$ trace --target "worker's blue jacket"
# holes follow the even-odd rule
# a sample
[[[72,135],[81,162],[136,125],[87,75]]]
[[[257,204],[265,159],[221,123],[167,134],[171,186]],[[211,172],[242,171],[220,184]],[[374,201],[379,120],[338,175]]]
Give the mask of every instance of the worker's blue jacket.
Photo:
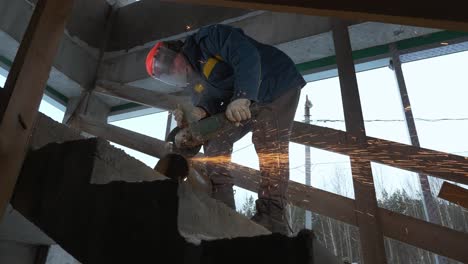
[[[232,101],[239,98],[246,98],[262,104],[271,102],[289,89],[301,89],[306,83],[290,58],[280,50],[272,46],[260,43],[249,37],[240,29],[225,25],[213,25],[202,28],[186,39],[182,50],[195,71],[199,75],[191,85],[193,105],[204,108],[210,115],[225,111],[227,105]]]

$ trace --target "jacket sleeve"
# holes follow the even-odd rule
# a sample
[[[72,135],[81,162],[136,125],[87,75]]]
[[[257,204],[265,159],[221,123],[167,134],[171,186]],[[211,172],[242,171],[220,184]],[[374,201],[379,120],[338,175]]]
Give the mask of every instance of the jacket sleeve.
[[[213,25],[200,29],[196,36],[196,40],[202,49],[213,56],[219,56],[226,63],[232,67],[234,74],[234,83],[232,100],[243,98],[249,99],[253,101],[257,101],[258,92],[261,80],[261,59],[258,50],[250,40],[245,36],[241,30],[225,25]]]

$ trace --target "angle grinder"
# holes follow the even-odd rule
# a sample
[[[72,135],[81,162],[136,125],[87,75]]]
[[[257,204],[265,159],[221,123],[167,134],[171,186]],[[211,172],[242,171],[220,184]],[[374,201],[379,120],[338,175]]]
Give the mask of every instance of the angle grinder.
[[[224,112],[219,113],[198,121],[189,123],[186,127],[182,128],[178,127],[174,128],[167,136],[166,141],[170,143],[171,152],[179,154],[189,158],[198,154],[202,146],[206,141],[226,132],[236,128],[235,124],[227,119]],[[253,117],[258,111],[258,105],[252,105],[250,109]]]

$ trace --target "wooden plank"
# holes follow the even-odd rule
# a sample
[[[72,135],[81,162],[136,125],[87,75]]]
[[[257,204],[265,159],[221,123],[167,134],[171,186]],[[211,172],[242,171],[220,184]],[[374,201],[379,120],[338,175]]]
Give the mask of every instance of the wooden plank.
[[[151,107],[164,109],[167,110],[171,110],[176,109],[178,104],[180,105],[185,104],[190,104],[190,99],[188,96],[184,96],[182,92],[171,94],[153,91],[129,85],[122,84],[108,81],[101,80],[97,82],[97,83],[93,92],[124,99],[133,102]]]
[[[378,208],[371,167],[370,161],[360,159],[359,153],[353,153],[350,155],[355,199],[355,215],[359,229],[362,261],[366,264],[381,263],[386,263],[386,258],[383,235],[378,217]],[[366,139],[364,121],[361,107],[357,81],[352,54],[352,51],[347,24],[341,21],[333,21],[333,28],[332,33],[334,41],[340,86],[343,105],[346,129],[349,133],[356,136],[357,142],[360,146],[360,149],[365,149],[366,145]]]
[[[468,21],[467,16],[463,12],[462,2],[453,0],[449,0],[443,4],[439,2],[426,2],[417,4],[421,8],[408,8],[407,2],[402,0],[371,2],[367,0],[345,1],[335,1],[319,0],[313,1],[291,0],[278,0],[274,1],[258,0],[161,0],[165,2],[175,2],[236,8],[258,10],[265,10],[277,12],[295,13],[316,16],[335,17],[340,19],[370,21],[407,25],[411,25],[432,28],[437,28],[461,31],[468,31]]]
[[[468,235],[454,230],[379,208],[378,212],[382,223],[382,231],[385,236],[428,250],[440,255],[444,255],[453,259],[466,262],[466,251],[462,245],[466,245]],[[357,227],[357,221],[355,215],[355,200],[295,182],[290,181],[288,191],[289,202],[300,207],[346,223]],[[88,133],[95,133],[104,138],[111,140],[128,147],[133,148],[149,155],[159,158],[163,157],[164,152],[156,150],[162,147],[166,142],[111,125],[101,124],[86,119],[85,127]],[[236,185],[257,193],[260,179],[260,171],[233,163],[228,165]],[[197,169],[202,167],[204,162],[191,162]]]
[[[112,125],[93,120],[88,117],[81,115],[74,121],[74,127],[78,128],[88,133],[108,140],[121,145],[134,149],[152,156],[160,158],[164,156],[168,153],[166,149],[166,142],[135,132]]]
[[[72,11],[73,0],[39,0],[36,6],[8,76],[0,103],[0,168],[1,172],[0,179],[0,218],[2,217],[11,195],[25,155],[32,126],[37,114],[40,103],[57,49],[65,28],[66,21]]]
[[[306,145],[325,150],[350,156],[356,154],[363,160],[373,161],[382,164],[403,169],[408,171],[419,172],[436,177],[464,184],[468,184],[468,158],[443,152],[422,148],[412,146],[373,137],[366,137],[367,145],[364,147],[357,143],[357,138],[351,134],[343,131],[295,122],[290,141],[297,143]]]
[[[290,202],[295,205],[300,207],[335,219],[352,225],[356,225],[356,220],[354,210],[354,200],[299,183],[293,181],[289,181],[287,195]],[[246,167],[232,162],[229,166],[229,170],[234,179],[234,183],[238,186],[254,192],[257,192],[259,186],[260,176],[260,171]]]
[[[429,251],[433,252],[439,255],[448,257],[463,263],[468,263],[468,254],[466,248],[468,241],[468,234],[466,233],[456,231],[452,229],[407,216],[384,209],[380,208],[379,213],[383,231],[385,236],[417,247]]]
[[[468,209],[468,190],[464,188],[458,186],[447,182],[444,182],[439,192],[438,197],[444,199],[448,201],[464,207]]]

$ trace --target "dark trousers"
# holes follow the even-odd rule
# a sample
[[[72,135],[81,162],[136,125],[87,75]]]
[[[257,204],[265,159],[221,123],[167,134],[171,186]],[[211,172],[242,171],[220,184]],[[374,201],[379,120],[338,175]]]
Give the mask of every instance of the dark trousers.
[[[261,175],[261,179],[258,194],[258,198],[264,200],[271,200],[285,207],[286,194],[289,177],[289,140],[294,118],[300,95],[300,88],[290,90],[269,104],[260,105],[256,114],[249,120],[245,121],[242,125],[215,138],[204,144],[204,151],[205,155],[210,157],[221,156],[230,160],[234,142],[235,142],[249,132],[253,132],[252,140],[259,158],[259,164]],[[225,202],[229,206],[235,208],[232,191],[233,181],[232,177],[227,166],[215,169],[207,164],[207,171],[213,185],[213,197]]]

